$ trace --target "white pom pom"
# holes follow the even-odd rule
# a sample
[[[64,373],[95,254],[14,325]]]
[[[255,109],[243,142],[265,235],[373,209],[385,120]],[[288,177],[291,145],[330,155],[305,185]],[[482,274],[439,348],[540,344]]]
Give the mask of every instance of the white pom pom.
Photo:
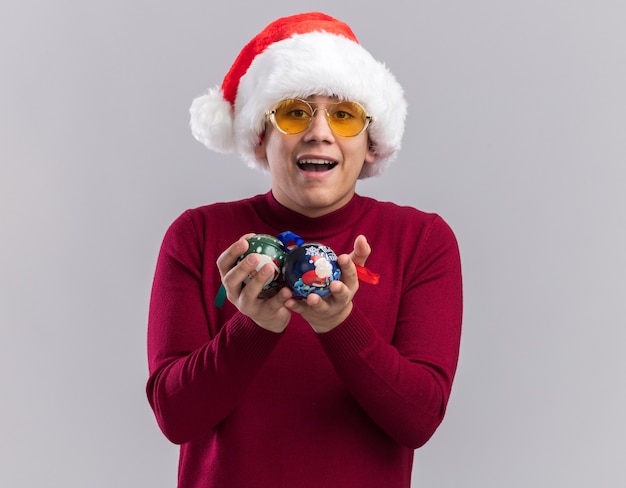
[[[200,142],[210,149],[222,153],[231,153],[234,148],[233,115],[231,105],[224,99],[222,89],[217,87],[210,90],[207,94],[194,99],[190,109],[190,125],[193,136]]]

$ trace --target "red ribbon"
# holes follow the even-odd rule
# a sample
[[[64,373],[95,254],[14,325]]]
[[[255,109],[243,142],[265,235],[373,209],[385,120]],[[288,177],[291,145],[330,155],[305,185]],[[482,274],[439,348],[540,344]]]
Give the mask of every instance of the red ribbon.
[[[367,268],[361,265],[354,263],[356,267],[358,279],[367,283],[375,285],[379,283],[380,279],[380,275],[373,272]]]

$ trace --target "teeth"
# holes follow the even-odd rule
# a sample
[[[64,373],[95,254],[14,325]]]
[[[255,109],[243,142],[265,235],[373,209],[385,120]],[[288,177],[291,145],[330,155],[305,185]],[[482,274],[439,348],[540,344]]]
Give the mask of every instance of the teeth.
[[[326,165],[331,165],[335,163],[332,161],[320,159],[304,159],[298,161],[298,164],[305,164]]]

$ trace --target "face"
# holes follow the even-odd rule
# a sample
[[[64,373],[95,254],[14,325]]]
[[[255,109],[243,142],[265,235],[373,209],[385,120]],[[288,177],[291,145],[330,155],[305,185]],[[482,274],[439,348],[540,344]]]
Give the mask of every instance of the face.
[[[254,152],[258,160],[266,160],[270,170],[273,194],[280,203],[290,209],[309,217],[318,217],[338,209],[348,203],[354,194],[357,180],[364,164],[371,164],[375,158],[374,152],[370,149],[367,131],[353,137],[343,137],[335,134],[329,127],[324,110],[317,110],[309,128],[298,134],[283,134],[268,122],[263,140]],[[315,102],[315,107],[320,109],[337,100],[324,96],[307,97],[307,101]]]

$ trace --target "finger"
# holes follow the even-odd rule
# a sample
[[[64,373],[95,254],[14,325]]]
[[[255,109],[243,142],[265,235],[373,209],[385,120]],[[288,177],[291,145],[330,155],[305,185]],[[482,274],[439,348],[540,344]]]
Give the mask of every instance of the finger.
[[[225,250],[217,259],[216,264],[222,278],[231,269],[238,258],[248,249],[249,245],[246,239],[250,236],[250,234],[246,234],[239,239]]]
[[[288,287],[284,286],[283,286],[276,291],[276,295],[272,298],[277,301],[277,302],[280,306],[284,306],[288,300],[293,300],[293,295],[291,291]]]
[[[223,276],[222,280],[224,285],[227,289],[231,288],[240,287],[242,283],[253,284],[260,283],[261,288],[267,279],[267,269],[262,274],[261,271],[266,267],[261,264],[261,255],[254,253],[248,255],[233,267]]]
[[[314,293],[309,295],[304,302],[308,307],[314,310],[318,313],[323,313],[329,311],[333,308],[342,307],[349,301],[352,296],[349,289],[345,284],[338,280],[336,280],[330,283],[329,288],[331,293],[324,297],[322,297]]]
[[[356,263],[362,266],[364,266],[367,259],[371,253],[371,247],[368,242],[364,235],[359,235],[355,240],[354,245],[354,249],[350,255],[351,259]]]
[[[277,272],[275,266],[263,258],[266,256],[261,256],[257,254],[251,254],[244,259],[245,262],[237,266],[248,270],[247,265],[254,262],[254,258],[258,258],[258,263],[256,267],[245,276],[245,294],[254,297],[262,298],[266,300],[273,298],[280,290],[276,288],[267,288],[267,286],[276,286]],[[281,295],[277,300],[281,304],[291,296],[291,292],[287,291],[286,295]],[[253,256],[249,260],[248,259],[249,256]]]
[[[339,280],[336,280],[330,283],[329,288],[331,292],[331,297],[337,300],[341,300],[350,297],[350,291],[347,285],[343,282]]]
[[[323,298],[315,293],[311,293],[313,294],[308,295],[306,299],[306,304],[310,307],[318,311],[326,304]]]
[[[355,282],[353,287],[349,287],[346,283],[339,281],[332,282],[329,286],[331,293],[326,301],[335,308],[343,308],[350,302],[358,290],[359,285],[358,278]]]
[[[350,256],[345,254],[339,256],[337,262],[341,270],[341,282],[345,283],[348,287],[352,288],[353,286],[358,285],[358,277],[356,267]]]

